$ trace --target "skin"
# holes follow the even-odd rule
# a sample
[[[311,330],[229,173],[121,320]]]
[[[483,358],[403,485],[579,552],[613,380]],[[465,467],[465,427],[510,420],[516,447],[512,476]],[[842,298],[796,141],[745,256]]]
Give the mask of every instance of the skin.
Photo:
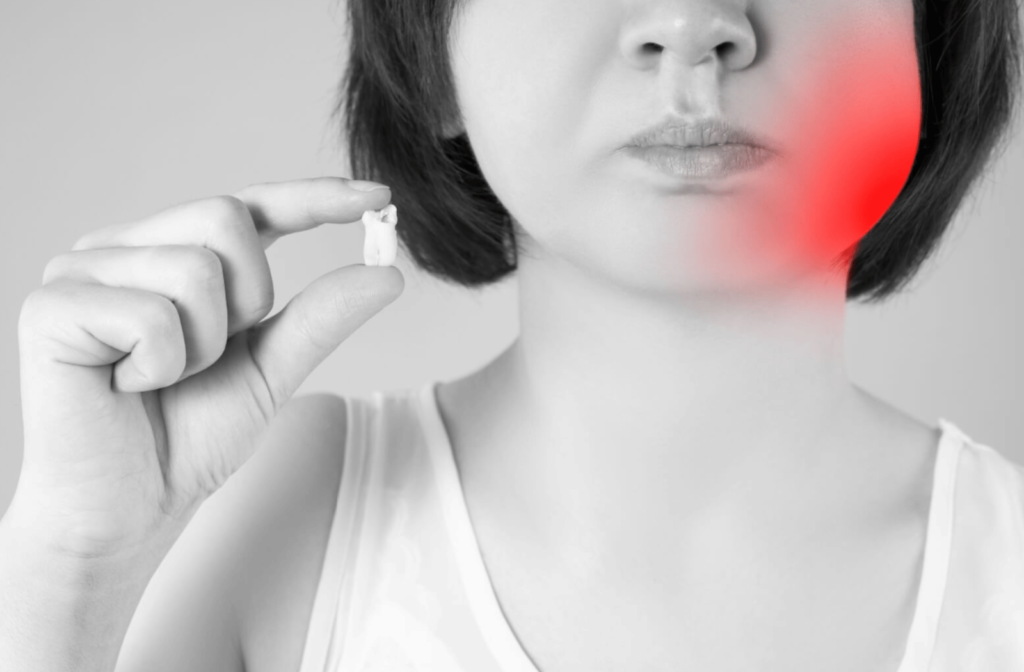
[[[737,665],[816,660],[836,670],[836,651],[849,648],[849,665],[893,663],[902,651],[913,607],[938,431],[871,396],[849,381],[844,362],[845,270],[832,265],[839,254],[872,227],[898,193],[911,167],[919,133],[920,97],[911,0],[793,0],[644,2],[637,0],[468,0],[452,29],[450,46],[461,118],[451,132],[466,130],[486,179],[513,216],[523,248],[518,269],[520,336],[504,353],[468,377],[439,385],[438,398],[482,550],[505,613],[530,654],[562,669],[599,669],[621,653],[620,669],[637,662],[628,642],[650,638],[652,659],[708,665],[728,651]],[[728,178],[725,196],[670,193],[665,178],[621,152],[631,136],[671,112],[686,116],[720,115],[768,140],[780,155],[760,169]],[[844,643],[822,633],[820,660],[808,643],[822,612],[845,621]],[[623,634],[622,647],[599,637],[582,641],[606,626]],[[664,643],[680,641],[680,630],[689,632],[685,653]],[[764,634],[727,641],[725,631]]]

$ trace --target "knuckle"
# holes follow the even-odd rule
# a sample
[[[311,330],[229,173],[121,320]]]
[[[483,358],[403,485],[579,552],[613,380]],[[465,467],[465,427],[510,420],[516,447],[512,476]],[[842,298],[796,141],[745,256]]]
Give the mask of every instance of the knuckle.
[[[93,240],[96,236],[97,231],[90,231],[79,237],[74,243],[71,248],[72,251],[77,251],[90,249]]]
[[[67,269],[70,254],[64,253],[51,258],[47,263],[44,268],[42,279],[42,285],[46,285],[62,275]]]
[[[50,319],[55,315],[60,315],[64,313],[64,304],[69,300],[79,300],[78,292],[76,291],[80,286],[69,281],[57,280],[50,284],[36,289],[29,293],[23,302],[19,319],[28,322],[36,322]]]
[[[245,319],[250,323],[257,322],[269,314],[273,307],[275,299],[275,295],[272,277],[267,259],[258,250],[252,253],[251,262],[244,265],[243,290],[244,298],[240,299],[243,305],[238,307],[244,314]]]
[[[144,298],[139,308],[141,323],[146,334],[161,341],[176,340],[182,337],[182,327],[177,309],[171,301],[162,296],[149,292],[143,292]]]
[[[209,319],[212,314],[225,312],[226,304],[226,296],[222,261],[217,253],[205,247],[193,246],[169,246],[171,252],[179,257],[174,263],[177,285],[177,294],[185,304],[191,306],[193,301],[202,308],[200,314],[204,320]],[[221,351],[224,343],[219,343]],[[219,357],[220,351],[215,356]]]
[[[101,228],[88,231],[77,239],[70,250],[74,252],[94,249],[104,246],[104,243],[114,236],[130,227],[131,223],[123,223],[109,225]]]
[[[260,291],[254,303],[255,307],[251,316],[254,322],[258,322],[267,316],[273,308],[274,302],[274,293],[272,285],[268,283],[266,291]]]
[[[51,340],[54,335],[66,334],[74,320],[74,307],[89,299],[89,295],[82,292],[85,288],[81,284],[60,280],[44,287],[38,288],[27,295],[22,304],[17,326],[19,348],[23,354],[28,352],[30,347]]]
[[[60,293],[52,286],[37,289],[28,294],[22,304],[19,315],[17,328],[19,352],[23,356],[29,353],[41,340],[45,340],[45,334],[52,329],[53,324],[59,321],[66,311],[60,309]]]
[[[208,198],[201,201],[204,217],[210,221],[213,226],[229,226],[247,223],[250,218],[248,209],[244,202],[236,196],[228,195],[222,195]]]
[[[29,293],[23,301],[19,315],[19,332],[23,332],[37,323],[40,315],[44,313],[48,308],[52,299],[52,290],[40,288]]]
[[[243,196],[247,196],[255,192],[264,189],[268,183],[255,183],[249,183],[242,189],[237,192],[233,195],[241,200],[244,200]]]
[[[188,283],[194,282],[206,287],[212,284],[222,284],[223,278],[223,266],[219,255],[208,248],[199,246],[177,246],[180,259],[177,266],[180,270],[184,278],[183,282]]]
[[[146,292],[139,308],[139,337],[154,344],[152,348],[160,353],[160,361],[157,378],[149,382],[165,386],[169,385],[179,379],[185,368],[187,357],[184,335],[179,315],[173,303],[162,296]],[[146,376],[148,372],[138,369],[141,375]]]
[[[274,293],[269,264],[266,257],[250,212],[244,202],[236,196],[223,196],[212,199],[210,217],[207,222],[211,229],[209,238],[218,240],[225,249],[230,250],[232,260],[236,262],[241,279],[239,288],[237,308],[246,323],[260,320],[272,310],[274,302]]]

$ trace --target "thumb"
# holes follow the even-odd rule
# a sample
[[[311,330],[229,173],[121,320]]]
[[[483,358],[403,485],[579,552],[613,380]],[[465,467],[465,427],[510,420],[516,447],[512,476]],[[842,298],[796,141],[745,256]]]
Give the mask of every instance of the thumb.
[[[251,328],[249,336],[249,349],[254,362],[262,373],[274,402],[275,411],[283,406],[312,371],[350,335],[384,307],[396,299],[404,289],[404,275],[394,266],[368,266],[357,264],[337,269],[317,279],[290,300],[282,310]]]

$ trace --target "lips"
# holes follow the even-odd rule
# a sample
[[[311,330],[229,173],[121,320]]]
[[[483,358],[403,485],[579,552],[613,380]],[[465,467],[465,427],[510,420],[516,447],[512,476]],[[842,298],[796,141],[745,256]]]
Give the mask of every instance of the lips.
[[[664,173],[677,177],[700,179],[720,179],[733,174],[754,169],[763,164],[773,157],[774,153],[762,147],[746,144],[723,144],[719,145],[682,147],[665,145],[645,146],[628,146],[624,148],[627,154],[642,161]]]

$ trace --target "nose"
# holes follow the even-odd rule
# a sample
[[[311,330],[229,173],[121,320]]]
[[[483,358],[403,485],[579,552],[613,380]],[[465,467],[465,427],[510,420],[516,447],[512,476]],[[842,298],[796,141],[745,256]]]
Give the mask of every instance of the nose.
[[[756,38],[747,14],[748,0],[653,0],[635,4],[636,14],[621,35],[621,53],[632,66],[642,69],[655,65],[660,53],[665,52],[663,59],[672,58],[684,66],[695,68],[710,61],[713,66],[717,58],[729,69],[741,69],[749,66],[756,56]]]

